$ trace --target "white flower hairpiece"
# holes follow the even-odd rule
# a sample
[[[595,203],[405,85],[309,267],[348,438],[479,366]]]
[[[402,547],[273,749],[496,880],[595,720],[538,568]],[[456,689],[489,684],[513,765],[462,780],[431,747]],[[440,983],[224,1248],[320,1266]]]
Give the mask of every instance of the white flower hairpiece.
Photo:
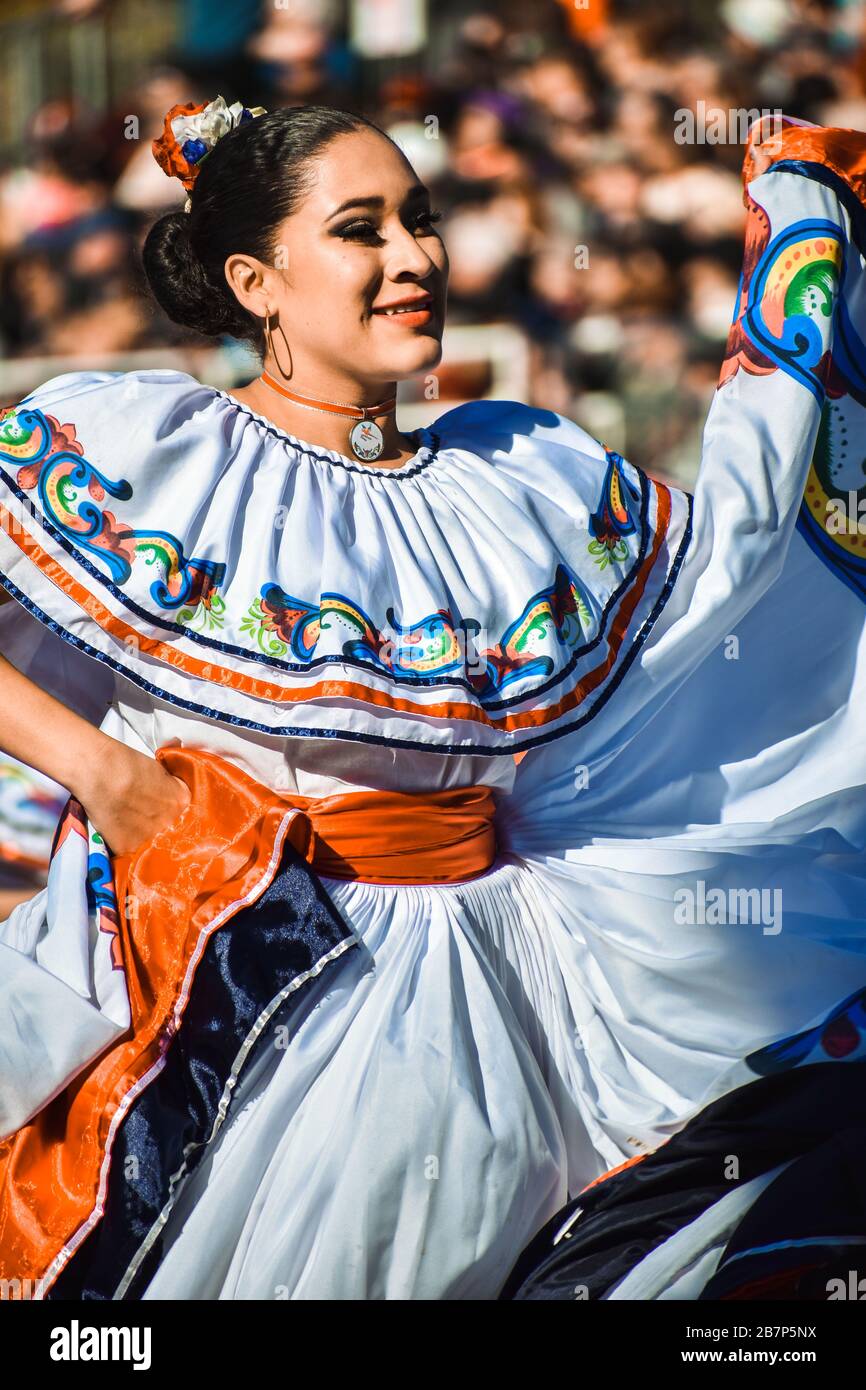
[[[225,134],[245,122],[267,113],[264,107],[247,107],[238,101],[229,106],[221,95],[209,103],[176,105],[166,114],[162,136],[152,142],[154,156],[167,175],[180,178],[189,196],[202,162]],[[188,195],[185,206],[187,212],[191,207],[191,200]]]

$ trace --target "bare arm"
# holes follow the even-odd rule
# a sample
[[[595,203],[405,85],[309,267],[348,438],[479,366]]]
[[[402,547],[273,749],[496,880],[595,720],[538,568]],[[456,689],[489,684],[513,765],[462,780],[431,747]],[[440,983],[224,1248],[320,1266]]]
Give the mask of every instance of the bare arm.
[[[121,855],[132,852],[179,816],[191,796],[185,784],[167,772],[157,760],[129,748],[98,729],[42,689],[0,655],[0,749],[57,781],[77,798],[113,853]]]

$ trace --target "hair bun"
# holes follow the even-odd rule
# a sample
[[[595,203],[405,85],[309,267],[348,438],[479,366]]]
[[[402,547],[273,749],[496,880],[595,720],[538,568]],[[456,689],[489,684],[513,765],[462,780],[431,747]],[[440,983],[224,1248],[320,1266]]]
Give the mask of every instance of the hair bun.
[[[261,108],[229,107],[220,98],[202,108],[173,108],[166,118],[166,133],[153,147],[161,166],[188,186],[196,181],[189,212],[174,211],[157,218],[141,249],[145,274],[155,299],[172,320],[207,336],[229,336],[250,344],[260,355],[265,349],[261,316],[245,308],[226,277],[227,260],[237,254],[248,256],[274,270],[281,225],[296,211],[315,177],[315,164],[333,139],[371,129],[384,139],[390,138],[362,115],[317,105],[283,108],[259,115]]]
[[[167,315],[175,322],[208,336],[236,332],[239,325],[224,294],[216,292],[191,244],[189,215],[182,211],[172,211],[158,219],[149,231],[142,250],[143,265],[154,296]]]

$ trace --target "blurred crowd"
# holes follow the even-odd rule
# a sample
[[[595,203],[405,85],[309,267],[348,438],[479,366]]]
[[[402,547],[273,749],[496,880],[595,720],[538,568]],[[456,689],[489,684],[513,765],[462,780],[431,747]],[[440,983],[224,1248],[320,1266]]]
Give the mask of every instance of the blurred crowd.
[[[348,0],[176,0],[165,47],[107,113],[70,98],[48,101],[29,118],[25,140],[0,168],[0,356],[10,359],[69,358],[71,366],[108,353],[198,346],[147,300],[137,254],[153,215],[182,201],[182,189],[159,170],[149,148],[167,110],[178,101],[239,100],[268,107],[314,102],[360,110],[398,140],[433,193],[450,257],[449,324],[512,324],[528,347],[527,401],[563,412],[654,474],[691,487],[699,460],[701,428],[718,375],[736,294],[743,243],[742,144],[675,139],[679,111],[705,108],[781,111],[820,124],[866,128],[862,0],[668,0],[660,6],[614,0],[473,3],[469,0],[439,0],[429,6],[427,42],[416,53],[379,61],[353,47]],[[121,0],[55,0],[53,22],[82,25]],[[486,395],[484,368],[448,367],[447,396]]]

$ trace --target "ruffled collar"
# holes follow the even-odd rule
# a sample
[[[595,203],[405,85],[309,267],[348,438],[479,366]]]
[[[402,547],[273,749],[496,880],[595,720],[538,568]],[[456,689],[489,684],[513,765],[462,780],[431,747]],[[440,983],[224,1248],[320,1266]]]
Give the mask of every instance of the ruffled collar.
[[[414,475],[430,463],[438,451],[440,441],[436,432],[427,427],[421,427],[409,432],[418,445],[415,455],[396,468],[379,468],[361,462],[339,452],[297,437],[287,432],[224,389],[216,388],[203,388],[212,390],[214,395],[258,424],[271,437],[285,441],[297,454],[304,454],[319,460],[324,464],[331,464],[345,468],[350,472],[382,477],[392,477],[399,480]],[[189,375],[190,382],[200,385]]]
[[[289,435],[226,393],[179,371],[81,372],[50,380],[0,422],[0,580],[32,613],[70,642],[154,695],[203,716],[274,736],[327,736],[455,753],[511,754],[584,726],[605,707],[666,604],[690,539],[691,498],[656,482],[563,417],[508,401],[478,401],[450,410],[419,432],[419,455],[395,470],[374,469]]]

